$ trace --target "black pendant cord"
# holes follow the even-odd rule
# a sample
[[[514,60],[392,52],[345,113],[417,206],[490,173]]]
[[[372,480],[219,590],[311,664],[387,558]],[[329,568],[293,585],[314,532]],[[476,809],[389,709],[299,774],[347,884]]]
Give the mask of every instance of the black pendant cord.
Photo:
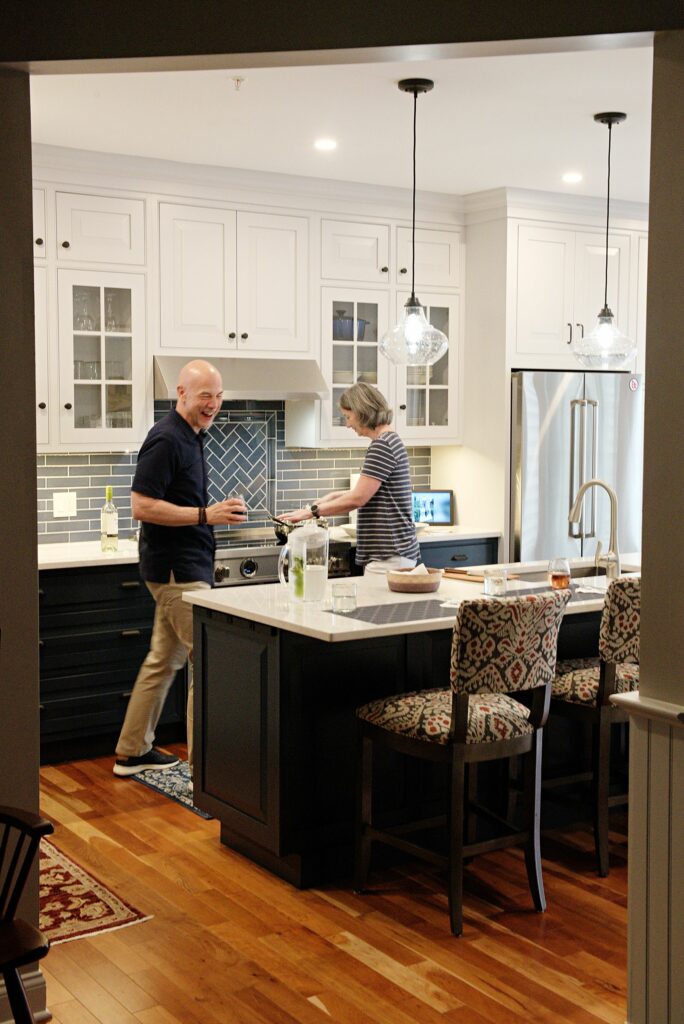
[[[417,123],[417,100],[418,92],[414,90],[413,136],[413,173],[412,196],[412,270],[411,299],[412,305],[415,305],[415,232],[416,208],[416,145]]]
[[[608,308],[607,303],[608,271],[608,255],[609,233],[609,218],[610,204],[611,152],[612,130],[612,124],[608,123],[609,136],[608,149],[607,174],[607,193],[606,216],[606,231],[605,254],[605,272],[604,279],[605,283],[604,296],[604,310]]]

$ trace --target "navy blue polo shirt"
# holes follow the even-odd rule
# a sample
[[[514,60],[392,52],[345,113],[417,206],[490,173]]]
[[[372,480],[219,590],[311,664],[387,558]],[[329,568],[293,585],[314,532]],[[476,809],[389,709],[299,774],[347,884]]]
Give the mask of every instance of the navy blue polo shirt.
[[[178,506],[198,508],[208,505],[207,472],[204,456],[202,432],[196,433],[179,413],[172,410],[151,428],[140,450],[131,490],[152,499],[163,500]],[[139,551],[141,577],[147,581],[168,584],[172,571],[176,582],[206,581],[211,584],[213,580],[214,534],[210,525],[166,526],[143,522],[141,526]]]

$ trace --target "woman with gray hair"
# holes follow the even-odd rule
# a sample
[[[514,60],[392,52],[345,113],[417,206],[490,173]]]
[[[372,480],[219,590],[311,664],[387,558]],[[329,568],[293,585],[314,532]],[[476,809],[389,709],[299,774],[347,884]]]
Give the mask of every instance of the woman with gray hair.
[[[345,391],[340,400],[340,407],[348,426],[360,436],[371,438],[359,479],[354,488],[329,493],[305,509],[284,514],[282,518],[294,522],[314,517],[333,517],[358,509],[356,562],[367,572],[414,567],[420,555],[412,513],[412,494],[408,458],[405,447],[397,433],[391,428],[392,412],[382,394],[375,388],[360,381]]]

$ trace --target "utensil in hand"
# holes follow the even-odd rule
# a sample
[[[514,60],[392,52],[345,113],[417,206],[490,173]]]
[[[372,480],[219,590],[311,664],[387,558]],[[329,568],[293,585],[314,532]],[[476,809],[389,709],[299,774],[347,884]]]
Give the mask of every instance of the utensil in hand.
[[[550,586],[554,589],[568,589],[570,586],[571,576],[569,562],[567,558],[561,557],[550,559],[548,567],[548,578]]]

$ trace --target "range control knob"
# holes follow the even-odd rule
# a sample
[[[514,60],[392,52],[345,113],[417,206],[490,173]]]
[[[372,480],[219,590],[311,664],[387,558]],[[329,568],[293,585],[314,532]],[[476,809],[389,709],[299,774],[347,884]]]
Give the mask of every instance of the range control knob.
[[[215,569],[214,576],[215,582],[220,583],[230,576],[230,568],[222,565],[218,565]]]
[[[243,577],[248,578],[254,577],[258,569],[258,563],[252,558],[247,558],[240,564],[240,571]]]

